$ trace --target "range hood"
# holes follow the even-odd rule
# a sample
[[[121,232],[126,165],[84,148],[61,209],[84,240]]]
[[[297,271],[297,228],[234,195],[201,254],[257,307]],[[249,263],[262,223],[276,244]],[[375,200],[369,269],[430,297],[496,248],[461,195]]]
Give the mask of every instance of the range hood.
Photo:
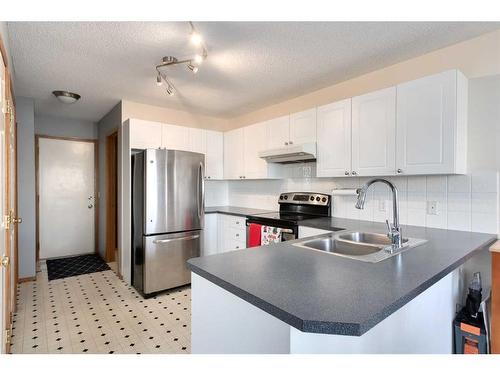
[[[265,160],[270,163],[288,163],[299,162],[312,161],[316,160],[316,142],[312,142],[310,143],[306,143],[295,145],[290,145],[282,148],[266,150],[259,152],[259,157]]]

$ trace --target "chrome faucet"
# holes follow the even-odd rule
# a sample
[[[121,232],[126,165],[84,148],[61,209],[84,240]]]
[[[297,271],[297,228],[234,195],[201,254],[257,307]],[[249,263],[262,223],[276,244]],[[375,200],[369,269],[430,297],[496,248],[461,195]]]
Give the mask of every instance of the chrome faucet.
[[[356,191],[358,195],[357,201],[355,207],[358,209],[363,209],[365,204],[366,194],[368,189],[373,183],[380,182],[384,183],[389,186],[392,192],[393,206],[393,222],[391,226],[388,221],[387,219],[386,221],[388,232],[387,236],[391,239],[392,249],[398,249],[402,247],[402,242],[401,229],[399,224],[398,201],[398,193],[397,189],[393,183],[385,179],[379,178],[375,178],[366,182],[362,188],[358,188]]]

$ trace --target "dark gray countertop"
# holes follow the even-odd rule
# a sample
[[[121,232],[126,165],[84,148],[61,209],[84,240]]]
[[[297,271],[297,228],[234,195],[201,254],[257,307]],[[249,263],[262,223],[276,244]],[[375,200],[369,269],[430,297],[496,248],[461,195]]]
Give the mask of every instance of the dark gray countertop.
[[[217,213],[228,214],[238,216],[248,216],[252,215],[273,212],[277,210],[269,210],[249,208],[240,207],[232,206],[210,206],[205,208],[205,214],[213,213]]]
[[[448,274],[474,255],[495,241],[496,235],[419,227],[403,226],[403,236],[429,240],[424,244],[378,263],[368,263],[292,246],[297,240],[261,247],[190,259],[188,264],[192,271],[296,328],[305,332],[360,336]],[[323,229],[340,228],[385,233],[385,224],[336,218],[304,220],[300,225]]]

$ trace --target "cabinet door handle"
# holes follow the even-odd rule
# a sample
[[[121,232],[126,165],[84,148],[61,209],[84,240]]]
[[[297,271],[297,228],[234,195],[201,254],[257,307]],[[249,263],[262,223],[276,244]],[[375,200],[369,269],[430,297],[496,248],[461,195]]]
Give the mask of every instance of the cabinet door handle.
[[[286,142],[284,143],[285,145],[286,146],[290,143]]]
[[[239,233],[238,234],[237,232],[236,237],[239,237]]]
[[[289,144],[292,145],[293,143],[293,141],[289,141]]]
[[[353,176],[357,175],[357,172],[356,171],[352,171],[352,175],[355,175]]]
[[[403,173],[403,170],[401,169],[397,169],[397,173],[399,174]]]
[[[345,171],[345,175],[348,176],[350,173],[347,171]]]

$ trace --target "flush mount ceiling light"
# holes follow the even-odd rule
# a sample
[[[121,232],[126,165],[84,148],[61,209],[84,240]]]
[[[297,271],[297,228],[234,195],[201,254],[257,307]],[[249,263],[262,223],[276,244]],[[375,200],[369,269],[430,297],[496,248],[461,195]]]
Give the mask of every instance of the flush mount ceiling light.
[[[57,90],[52,92],[55,97],[60,101],[63,103],[67,104],[71,104],[76,102],[77,101],[81,98],[81,96],[75,93],[70,92],[61,90]]]
[[[157,77],[156,78],[156,83],[159,87],[166,83],[166,93],[171,96],[176,92],[174,86],[168,78],[164,71],[166,68],[178,65],[186,65],[188,70],[195,74],[198,72],[200,64],[207,58],[208,54],[201,35],[194,26],[192,22],[188,22],[191,28],[190,39],[191,43],[197,47],[198,51],[194,54],[192,58],[184,59],[180,60],[173,56],[167,56],[163,57],[161,63],[156,66]]]

